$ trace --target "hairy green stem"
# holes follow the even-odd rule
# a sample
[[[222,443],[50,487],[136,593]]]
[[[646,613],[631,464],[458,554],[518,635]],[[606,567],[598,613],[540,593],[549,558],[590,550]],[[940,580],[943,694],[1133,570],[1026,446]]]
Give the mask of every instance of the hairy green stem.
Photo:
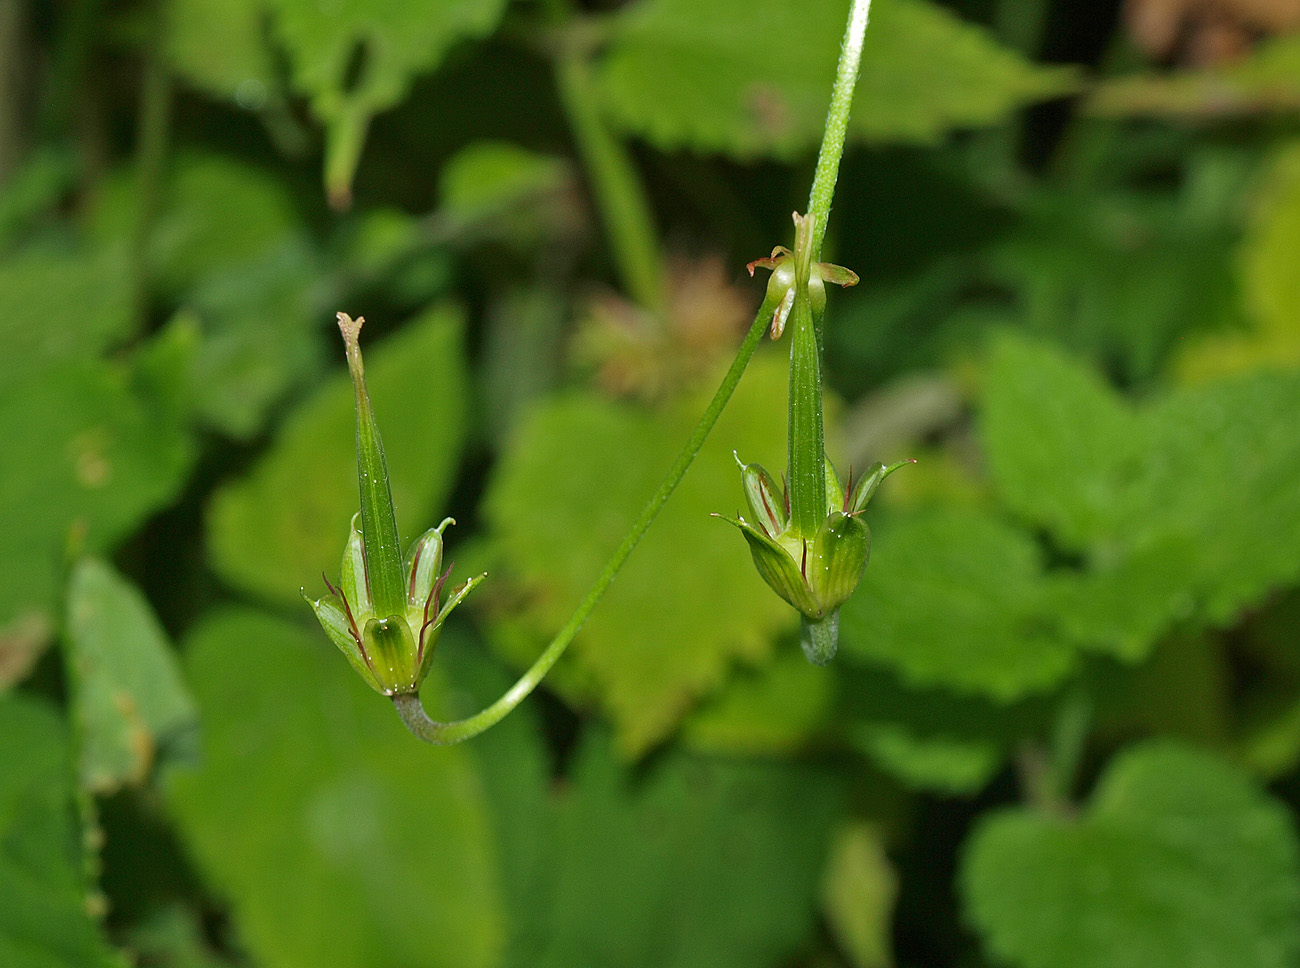
[[[740,349],[711,401],[660,487],[647,504],[569,620],[534,663],[500,699],[477,714],[456,722],[442,723],[431,720],[424,710],[416,693],[393,696],[394,704],[407,728],[420,739],[435,745],[450,745],[476,736],[501,720],[534,690],[573,640],[682,479],[716,423],[762,339],[775,309],[775,300],[764,301]]]
[[[820,261],[825,233],[847,132],[849,116],[860,67],[861,56],[869,17],[870,0],[853,0],[844,37],[824,133],[809,200],[808,213],[814,217],[812,261]]]
[[[661,259],[649,203],[631,157],[625,146],[611,133],[600,111],[587,53],[573,45],[567,45],[557,56],[556,75],[562,105],[572,130],[609,238],[617,270],[628,293],[641,306],[654,312],[662,309],[665,295]]]

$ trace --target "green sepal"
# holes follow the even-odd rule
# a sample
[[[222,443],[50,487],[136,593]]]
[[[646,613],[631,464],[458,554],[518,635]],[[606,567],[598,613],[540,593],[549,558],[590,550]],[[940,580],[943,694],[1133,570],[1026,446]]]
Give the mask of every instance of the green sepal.
[[[785,511],[783,491],[778,487],[774,478],[765,468],[757,464],[741,464],[742,472],[742,483],[748,505],[758,527],[770,537],[774,538],[785,531],[788,523]]]
[[[381,693],[385,692],[367,663],[348,617],[346,608],[340,596],[330,593],[315,600],[311,599],[304,590],[302,596],[312,608],[319,622],[329,638],[344,655],[355,670],[370,687]]]
[[[845,267],[829,263],[820,262],[815,264],[813,274],[825,283],[830,283],[846,287],[856,286],[860,280],[856,273]]]
[[[747,522],[722,515],[714,515],[738,528],[748,543],[754,564],[760,576],[778,595],[802,613],[821,617],[821,608],[814,599],[801,571],[801,563],[795,561],[787,548]],[[800,559],[804,542],[797,540],[800,547]]]
[[[915,463],[915,459],[906,459],[887,466],[878,462],[873,465],[867,474],[854,484],[843,506],[846,513],[857,514],[864,510],[884,479],[905,465]]]
[[[448,516],[435,528],[428,530],[413,543],[407,554],[404,569],[407,576],[407,605],[423,609],[440,577],[443,554],[443,532],[448,525],[456,523]]]
[[[844,487],[841,483],[838,473],[828,458],[826,462],[826,476],[827,506],[832,511],[845,508],[845,494]]]
[[[363,538],[360,528],[360,515],[354,513],[340,568],[340,590],[355,618],[368,615],[374,610],[369,587]]]
[[[408,624],[404,616],[393,615],[386,618],[369,618],[362,629],[362,643],[371,660],[375,678],[385,696],[418,691],[419,684],[416,661],[416,644]]]
[[[486,572],[469,579],[456,588],[449,599],[438,611],[436,617],[430,616],[431,622],[420,634],[420,642],[419,665],[416,676],[416,689],[422,683],[429,670],[439,634],[448,616],[475,587],[487,577]]]
[[[824,613],[836,610],[852,595],[860,582],[868,561],[871,541],[869,529],[861,519],[832,510],[819,532],[807,565],[807,580]]]
[[[829,664],[836,654],[838,642],[838,631],[839,617],[837,609],[823,619],[813,620],[805,617],[801,624],[801,646],[805,655],[812,664],[822,666]]]

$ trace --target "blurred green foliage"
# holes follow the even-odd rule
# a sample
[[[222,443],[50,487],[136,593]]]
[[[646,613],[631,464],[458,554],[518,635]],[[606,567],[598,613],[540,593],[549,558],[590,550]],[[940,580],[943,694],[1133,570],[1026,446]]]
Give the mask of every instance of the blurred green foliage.
[[[335,573],[355,497],[352,403],[333,312],[365,315],[371,393],[385,437],[404,539],[452,514],[447,560],[491,576],[442,638],[422,699],[443,720],[472,714],[503,693],[568,616],[688,435],[761,295],[741,266],[789,240],[789,211],[803,206],[847,4],[844,0],[384,0],[125,0],[77,4],[0,1],[0,614],[0,966],[19,968],[318,968],[377,965],[471,968],[1283,968],[1300,962],[1300,172],[1296,34],[1251,35],[1234,60],[1149,62],[1110,2],[877,0],[827,245],[863,282],[831,297],[826,327],[829,456],[841,470],[916,456],[872,504],[873,562],[842,614],[842,655],[824,670],[802,660],[793,613],[761,584],[742,542],[708,514],[742,505],[732,450],[777,469],[785,444],[785,346],[759,353],[695,467],[542,690],[488,734],[449,750],[421,746],[339,657],[297,595]]]

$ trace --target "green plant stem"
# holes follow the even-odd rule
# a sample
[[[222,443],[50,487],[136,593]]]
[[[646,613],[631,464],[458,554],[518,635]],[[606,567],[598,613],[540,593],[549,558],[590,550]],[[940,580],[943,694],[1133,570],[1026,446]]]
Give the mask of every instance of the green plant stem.
[[[853,0],[844,37],[821,147],[809,199],[808,214],[814,216],[812,262],[820,261],[825,233],[847,132],[849,116],[860,67],[861,56],[869,17],[870,0]]]
[[[775,300],[765,299],[740,349],[712,399],[658,490],[647,504],[569,620],[534,663],[501,698],[474,716],[451,723],[436,722],[427,715],[417,694],[395,695],[392,700],[407,728],[418,738],[435,745],[449,745],[474,737],[497,723],[531,693],[565,651],[614,580],[620,570],[683,478],[727,404],[763,337],[775,308]]]
[[[558,88],[563,108],[576,140],[610,243],[616,266],[625,290],[642,307],[657,312],[663,308],[665,295],[661,257],[649,204],[632,159],[626,148],[610,131],[601,113],[593,82],[587,52],[574,44],[565,44],[558,54],[555,67]]]

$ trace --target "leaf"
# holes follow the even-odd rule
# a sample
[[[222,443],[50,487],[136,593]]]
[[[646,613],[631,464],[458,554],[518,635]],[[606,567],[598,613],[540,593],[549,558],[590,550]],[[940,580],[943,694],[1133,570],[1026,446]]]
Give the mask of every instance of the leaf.
[[[1049,528],[1058,540],[1074,549],[1116,540],[1124,518],[1116,498],[1146,444],[1129,409],[1097,373],[1042,345],[1008,337],[995,342],[985,378],[980,434],[998,490],[1013,511]]]
[[[815,0],[795,5],[776,0],[646,0],[626,8],[615,21],[613,41],[597,75],[609,110],[618,124],[665,149],[724,153],[741,158],[764,156],[789,159],[813,148],[821,135],[848,5],[842,0]],[[861,138],[933,143],[950,129],[994,123],[1023,104],[1067,93],[1075,85],[1070,70],[1035,67],[996,43],[981,29],[921,0],[892,0],[871,14],[850,131]]]
[[[549,843],[552,879],[544,895],[549,908],[543,935],[532,939],[517,968],[569,968],[576,965],[615,965],[633,968],[745,968],[787,960],[814,926],[811,917],[827,831],[839,808],[839,793],[830,775],[815,768],[669,754],[635,775],[619,764],[608,740],[589,736],[581,747],[568,785],[559,798],[557,828]]]
[[[948,795],[973,795],[983,789],[1002,767],[1006,753],[998,744],[987,739],[937,735],[922,736],[905,724],[893,722],[862,723],[851,731],[852,738],[879,766],[912,788]]]
[[[838,718],[849,742],[907,788],[947,796],[969,796],[982,790],[1003,766],[1011,750],[1026,739],[1045,733],[1055,702],[1053,695],[1007,705],[988,699],[937,689],[921,690],[906,686],[897,676],[875,667],[863,670],[847,669],[843,671]]]
[[[793,753],[806,745],[828,725],[836,682],[825,671],[810,664],[799,650],[787,648],[778,653],[770,664],[758,670],[737,670],[721,691],[692,712],[683,723],[681,740],[688,748],[720,754],[748,755]]]
[[[1047,348],[1007,338],[995,349],[985,391],[984,433],[995,483],[1011,508],[1033,524],[1046,527],[1061,544],[1084,555],[1080,567],[1059,572],[1052,595],[1062,630],[1075,641],[1134,662],[1145,657],[1172,621],[1194,618],[1226,625],[1245,606],[1300,574],[1300,507],[1291,498],[1291,484],[1300,473],[1300,442],[1290,428],[1300,403],[1300,377],[1264,374],[1176,390],[1132,409],[1085,368]]]
[[[207,278],[192,294],[182,317],[196,323],[202,335],[190,382],[196,409],[206,423],[233,437],[248,439],[261,430],[269,411],[291,390],[321,370],[322,355],[316,306],[322,273],[316,255],[301,241],[268,253],[262,261]]]
[[[358,509],[353,392],[346,373],[340,370],[294,413],[281,429],[273,446],[246,477],[219,490],[209,508],[212,560],[217,571],[233,585],[268,600],[300,604],[299,588],[315,587],[321,573],[336,574],[351,517]],[[442,307],[429,312],[367,352],[367,379],[384,438],[401,534],[410,541],[435,514],[455,475],[467,411],[465,364],[461,347],[463,324],[458,312]]]
[[[402,100],[415,77],[436,67],[456,42],[485,36],[494,30],[504,10],[505,0],[443,0],[433,5],[412,0],[338,0],[323,7],[314,0],[265,0],[289,59],[295,88],[309,98],[314,114],[331,129],[326,162],[330,192],[336,199],[350,190],[352,175],[370,117]]]
[[[0,359],[0,385],[10,387],[39,371],[67,361],[91,359],[128,336],[133,328],[129,276],[121,254],[106,248],[80,252],[30,246],[8,255],[0,264],[0,292],[5,293],[5,311],[0,317],[0,340],[6,348]]]
[[[1076,648],[1052,634],[1046,584],[1042,577],[1040,556],[1029,536],[977,510],[948,509],[915,513],[880,530],[862,585],[840,611],[841,649],[847,659],[884,664],[897,671],[907,685],[919,688],[940,687],[1006,702],[1054,687],[1075,670]]]
[[[555,192],[571,177],[566,162],[555,156],[539,153],[506,141],[477,141],[463,148],[446,163],[439,174],[440,215],[456,220],[469,222],[493,216],[528,197]]]
[[[855,823],[841,828],[835,837],[823,884],[823,903],[832,930],[850,959],[854,968],[890,968],[893,964],[890,924],[898,889],[897,877],[888,859],[880,832],[870,824]]]
[[[266,259],[302,229],[287,190],[267,169],[217,154],[190,150],[178,152],[168,166],[166,178],[158,189],[157,212],[150,230],[146,257],[151,276],[168,293],[183,293],[205,277],[224,272],[238,271]],[[98,188],[91,217],[91,231],[105,243],[133,234],[141,205],[138,173],[134,167],[120,170]]]
[[[185,842],[212,885],[229,901],[240,936],[258,963],[270,968],[327,968],[371,963],[482,968],[497,965],[503,942],[502,909],[484,789],[469,748],[427,748],[406,734],[390,705],[366,688],[323,636],[248,609],[211,614],[186,642],[186,669],[204,713],[205,762],[198,772],[172,771],[167,786],[169,805]]]
[[[574,643],[565,662],[579,667],[584,695],[594,695],[614,719],[623,751],[637,754],[666,737],[697,700],[721,686],[733,661],[761,664],[771,658],[771,638],[794,625],[795,613],[761,584],[742,541],[708,516],[714,511],[734,509],[743,498],[732,448],[755,460],[781,451],[785,420],[784,365],[774,358],[755,359],[697,461]],[[564,622],[585,593],[645,502],[655,491],[706,403],[694,393],[656,412],[587,393],[573,393],[537,407],[515,427],[484,497],[484,513],[505,569],[493,578],[513,581],[520,610],[512,619],[523,627],[534,654]]]
[[[165,39],[167,59],[172,70],[191,84],[220,98],[239,101],[250,106],[259,106],[272,86],[274,75],[271,53],[264,28],[265,8],[261,0],[167,0]]]
[[[0,628],[22,615],[48,614],[61,579],[58,565],[72,536],[91,554],[110,549],[153,511],[167,504],[181,487],[193,459],[192,442],[179,430],[174,415],[162,412],[132,392],[122,369],[90,360],[63,364],[9,383],[0,399],[0,440],[5,441],[5,460],[0,466]]]
[[[1023,968],[1185,968],[1190,965],[1230,965],[1236,968],[1282,968],[1300,959],[1300,856],[1288,812],[1233,769],[1208,754],[1169,743],[1151,743],[1131,749],[1109,766],[1086,811],[1077,818],[1048,816],[1022,808],[983,817],[968,843],[960,881],[968,914],[995,958]]]
[[[146,255],[150,282],[163,302],[179,301],[177,317],[196,327],[200,337],[191,372],[184,377],[201,421],[231,436],[248,439],[261,430],[267,411],[298,383],[319,369],[323,259],[296,213],[290,195],[266,168],[217,154],[191,150],[178,152],[158,190],[157,212],[152,223]],[[96,191],[90,227],[103,242],[133,235],[142,201],[134,167],[106,178]]]
[[[66,729],[47,704],[18,696],[0,697],[0,787],[0,962],[10,968],[122,968],[123,962],[112,953],[87,915],[81,851],[82,837],[74,806]]]
[[[75,670],[74,701],[81,744],[80,781],[84,789],[99,795],[111,795],[123,785],[139,785],[147,778],[159,754],[182,751],[197,727],[197,711],[177,668],[166,635],[144,596],[126,579],[101,560],[86,557],[73,569],[68,592],[68,639],[71,667]]]

